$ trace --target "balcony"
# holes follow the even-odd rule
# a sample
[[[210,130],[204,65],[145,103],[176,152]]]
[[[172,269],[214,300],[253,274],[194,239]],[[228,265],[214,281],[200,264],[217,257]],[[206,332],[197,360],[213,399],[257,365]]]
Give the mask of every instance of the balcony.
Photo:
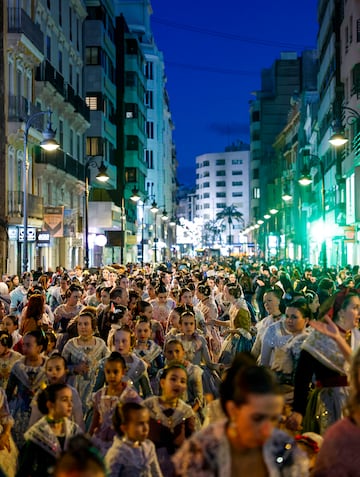
[[[34,147],[33,154],[34,159],[36,164],[50,165],[61,171],[65,172],[78,180],[84,181],[85,176],[84,165],[79,163],[77,160],[68,154],[61,150],[58,150],[47,153],[42,149],[38,146]]]
[[[8,191],[8,213],[10,217],[23,217],[23,205],[24,193],[21,191]],[[43,219],[43,197],[36,196],[31,194],[27,194],[27,198],[28,218]]]
[[[40,112],[40,109],[31,102],[26,98],[22,96],[9,95],[8,100],[8,120],[11,122],[24,122],[31,116],[36,113]],[[33,126],[39,129],[43,129],[44,123],[43,125],[44,119],[43,116],[35,119],[32,123]]]
[[[22,34],[28,38],[38,50],[42,55],[44,52],[44,37],[39,25],[35,24],[32,20],[23,9],[18,7],[19,8],[8,8],[8,33],[18,33]]]
[[[57,92],[65,98],[66,93],[65,90],[65,86],[64,77],[52,66],[48,60],[45,60],[41,65],[37,67],[36,73],[35,80],[40,82],[43,81],[48,82],[55,88]]]

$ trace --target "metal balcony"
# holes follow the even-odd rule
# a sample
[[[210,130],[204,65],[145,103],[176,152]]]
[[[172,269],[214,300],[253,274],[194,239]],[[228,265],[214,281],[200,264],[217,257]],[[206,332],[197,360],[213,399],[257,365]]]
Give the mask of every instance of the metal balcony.
[[[10,217],[23,217],[23,205],[24,193],[21,191],[8,191],[8,213]],[[28,216],[30,218],[43,219],[43,197],[36,196],[32,194],[27,194],[27,198]]]
[[[84,165],[79,163],[77,160],[68,154],[61,150],[52,151],[48,153],[39,147],[34,147],[33,152],[33,157],[36,164],[50,165],[61,171],[65,172],[79,180],[84,181],[85,177]]]
[[[39,25],[35,24],[25,11],[21,8],[17,7],[17,8],[7,8],[8,16],[8,33],[18,33],[22,34],[28,38],[38,50],[43,54],[44,52],[44,35],[40,29]]]

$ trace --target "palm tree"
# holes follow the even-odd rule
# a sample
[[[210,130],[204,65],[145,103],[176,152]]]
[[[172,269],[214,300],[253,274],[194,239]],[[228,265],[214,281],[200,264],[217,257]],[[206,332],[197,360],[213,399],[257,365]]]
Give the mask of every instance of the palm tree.
[[[205,237],[209,235],[206,234],[209,233],[211,237],[210,241],[213,246],[224,230],[224,225],[218,223],[218,220],[210,220],[204,224],[204,229],[206,233]]]
[[[216,214],[216,219],[221,223],[227,223],[228,225],[228,237],[229,253],[232,242],[231,228],[233,223],[233,221],[240,222],[244,225],[244,223],[243,214],[237,209],[235,205],[231,205],[226,207],[222,210]]]

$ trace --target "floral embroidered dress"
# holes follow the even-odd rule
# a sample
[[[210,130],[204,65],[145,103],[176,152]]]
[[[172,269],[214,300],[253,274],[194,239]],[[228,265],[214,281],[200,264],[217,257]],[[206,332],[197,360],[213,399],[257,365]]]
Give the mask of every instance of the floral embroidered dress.
[[[11,370],[16,361],[18,361],[22,356],[21,354],[13,350],[9,350],[9,351],[5,356],[1,357],[0,358],[0,388],[6,389]]]
[[[205,338],[196,332],[195,332],[190,340],[186,340],[183,333],[176,335],[176,339],[180,340],[184,346],[185,354],[185,359],[193,364],[200,366],[203,371],[202,379],[203,383],[203,390],[205,394],[211,394],[215,397],[218,397],[219,387],[221,380],[218,374],[219,369],[219,364],[212,362]]]
[[[226,365],[231,365],[232,361],[237,353],[245,351],[251,351],[254,341],[251,331],[251,317],[247,307],[243,300],[238,300],[231,304],[229,311],[229,333],[222,346],[219,359],[219,363]]]
[[[221,340],[220,333],[218,327],[213,324],[212,321],[218,318],[218,311],[215,302],[212,297],[208,297],[202,300],[197,306],[198,310],[203,314],[205,320],[206,330],[206,338],[211,356],[213,361],[217,362],[219,355],[221,347]]]
[[[186,439],[192,435],[195,429],[195,416],[191,407],[179,399],[176,408],[168,408],[164,407],[159,397],[155,396],[145,400],[143,404],[149,409],[150,415],[150,427],[149,438],[155,445],[160,466],[164,476],[171,477],[175,474],[170,458]]]
[[[322,434],[332,424],[343,417],[343,410],[349,391],[347,377],[349,366],[334,340],[314,329],[303,343],[295,375],[294,401],[293,410],[303,415],[304,419],[302,424],[305,431],[312,431]],[[360,332],[357,328],[351,331],[350,344],[352,351],[357,350],[360,345]],[[313,379],[315,375],[316,386],[309,396],[309,387]]]
[[[95,344],[85,346],[79,344],[79,338],[71,338],[66,344],[63,350],[62,354],[67,362],[70,371],[73,371],[76,366],[82,363],[85,363],[89,365],[89,371],[85,374],[72,374],[68,381],[70,385],[74,386],[77,390],[83,404],[83,411],[85,416],[88,409],[92,391],[96,380],[98,364],[100,360],[108,356],[110,352],[101,338],[95,337],[94,336]]]
[[[158,461],[154,444],[148,439],[142,442],[132,442],[120,437],[116,436],[112,445],[108,451],[105,458],[105,463],[109,471],[109,477],[163,477]]]
[[[19,464],[17,474],[18,477],[22,477],[26,476],[33,477],[50,477],[57,459],[60,455],[62,451],[66,449],[70,438],[82,432],[77,424],[64,417],[64,424],[65,432],[63,436],[56,436],[48,422],[46,417],[43,417],[28,430],[25,434],[25,438],[26,442],[20,454]]]
[[[123,379],[124,381],[128,381],[134,386],[136,390],[143,399],[150,396],[153,394],[148,375],[145,362],[134,353],[130,353],[128,357],[125,359],[126,363],[126,372]],[[102,388],[105,383],[105,375],[104,373],[105,359],[103,359],[98,363],[97,370],[97,375],[93,390],[95,392]]]
[[[12,436],[10,436],[10,451],[5,448],[0,451],[0,470],[8,477],[14,477],[17,465],[18,451],[13,440]],[[9,423],[13,424],[14,421],[10,414],[10,413],[6,396],[4,389],[0,388],[0,435],[3,431],[3,427]]]
[[[164,358],[161,347],[152,340],[148,340],[147,345],[147,349],[140,349],[134,348],[133,352],[147,364],[147,371],[150,381],[151,386],[154,393],[155,391],[154,381],[159,370],[164,367]]]
[[[226,434],[226,428],[227,422],[223,420],[211,425],[200,431],[187,440],[173,458],[177,477],[232,477],[231,449]],[[263,457],[268,473],[268,477],[308,477],[308,462],[306,457],[301,450],[297,448],[294,440],[290,435],[275,428],[272,434],[263,446],[262,450]]]
[[[95,432],[92,439],[95,444],[100,450],[103,456],[111,446],[116,433],[112,423],[112,419],[115,408],[119,403],[134,402],[140,403],[142,400],[134,388],[130,384],[124,383],[124,389],[120,395],[116,396],[108,395],[107,393],[108,389],[107,385],[95,393],[93,399],[93,406],[98,412],[100,416],[100,424],[98,428]]]
[[[21,357],[13,366],[9,378],[6,390],[6,393],[11,413],[15,421],[12,431],[16,445],[20,450],[24,442],[24,432],[27,430],[31,413],[31,403],[32,399],[38,390],[46,386],[45,359],[43,361],[42,365],[34,367],[25,364],[25,357]]]

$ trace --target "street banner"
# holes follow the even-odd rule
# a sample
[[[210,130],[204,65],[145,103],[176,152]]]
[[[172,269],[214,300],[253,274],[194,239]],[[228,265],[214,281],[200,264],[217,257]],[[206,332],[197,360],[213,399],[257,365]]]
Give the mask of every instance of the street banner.
[[[64,209],[63,205],[58,207],[44,207],[44,229],[50,232],[51,236],[55,238],[63,237],[64,225]]]

